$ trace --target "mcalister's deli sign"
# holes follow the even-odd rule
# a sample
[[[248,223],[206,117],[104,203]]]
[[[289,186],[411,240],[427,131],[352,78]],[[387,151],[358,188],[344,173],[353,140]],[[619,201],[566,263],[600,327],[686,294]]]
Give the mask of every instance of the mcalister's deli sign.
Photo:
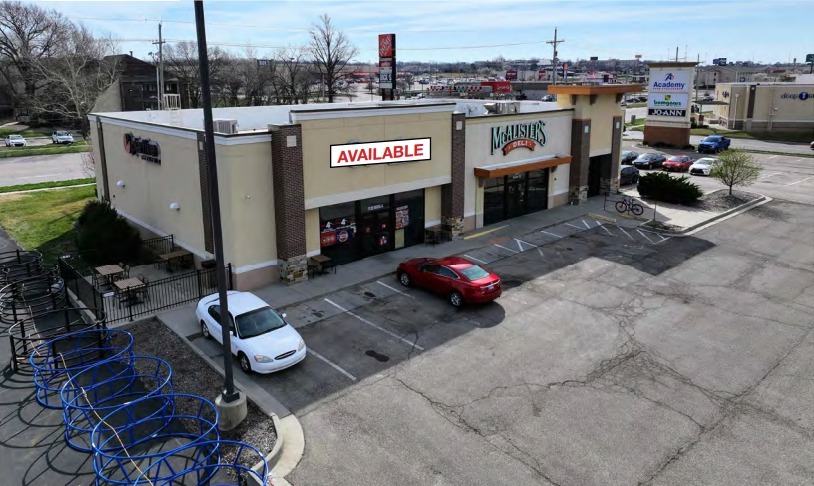
[[[330,145],[330,168],[359,166],[386,163],[396,163],[427,160],[431,159],[431,138],[426,138],[415,139],[336,145]]]
[[[494,154],[496,150],[502,150],[504,156],[515,149],[523,147],[533,151],[536,145],[545,146],[546,144],[545,122],[540,120],[534,122],[524,123],[520,123],[499,127],[498,126],[492,127],[491,148],[491,154]]]

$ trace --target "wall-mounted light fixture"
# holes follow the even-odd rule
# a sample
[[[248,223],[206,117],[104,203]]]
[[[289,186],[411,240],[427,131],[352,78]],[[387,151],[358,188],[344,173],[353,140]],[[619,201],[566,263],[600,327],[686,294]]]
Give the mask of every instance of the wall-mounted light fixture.
[[[177,210],[176,211],[180,210],[180,204],[176,202],[171,202],[168,207],[173,210]]]
[[[122,188],[126,186],[125,181],[123,180],[118,180],[116,183],[117,186]]]

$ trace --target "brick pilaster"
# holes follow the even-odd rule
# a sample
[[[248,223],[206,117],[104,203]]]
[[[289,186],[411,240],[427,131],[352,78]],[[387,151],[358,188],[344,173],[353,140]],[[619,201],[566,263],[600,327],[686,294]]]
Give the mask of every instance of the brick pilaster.
[[[619,180],[621,153],[621,147],[622,135],[624,124],[622,116],[615,116],[612,121],[612,139],[611,162],[609,166],[603,163],[600,186],[602,194],[612,194],[618,192],[619,186]]]
[[[571,149],[572,160],[570,166],[569,191],[569,203],[574,204],[580,204],[587,201],[588,185],[588,176],[590,157],[590,139],[591,119],[572,119],[572,126]]]
[[[466,125],[465,114],[459,113],[453,113],[451,121],[451,183],[443,186],[441,193],[442,225],[450,234],[453,239],[458,238],[463,230],[465,182],[465,151]]]
[[[306,235],[304,197],[304,178],[301,125],[284,125],[272,127],[272,156],[274,203],[276,226],[277,255],[281,280],[291,283],[307,279]]]

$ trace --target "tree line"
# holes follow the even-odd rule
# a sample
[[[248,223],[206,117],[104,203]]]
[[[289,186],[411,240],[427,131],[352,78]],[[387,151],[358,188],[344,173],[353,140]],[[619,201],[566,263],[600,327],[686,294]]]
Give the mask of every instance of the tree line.
[[[91,112],[98,97],[114,84],[121,74],[117,44],[111,36],[95,35],[85,25],[72,23],[61,12],[17,1],[0,1],[0,90],[9,101],[13,112],[26,114],[41,121],[59,123],[86,129],[86,117]],[[357,66],[352,63],[358,52],[344,32],[337,29],[329,16],[323,15],[311,26],[308,45],[278,49],[265,57],[263,65],[257,62],[258,53],[249,46],[239,54],[211,46],[208,51],[213,99],[217,106],[256,106],[274,104],[304,103],[318,99],[331,102],[344,94],[351,98],[349,79]],[[166,45],[163,52],[165,79],[176,78],[184,89],[180,92],[186,99],[184,105],[194,108],[200,107],[202,98],[197,45],[194,41]]]

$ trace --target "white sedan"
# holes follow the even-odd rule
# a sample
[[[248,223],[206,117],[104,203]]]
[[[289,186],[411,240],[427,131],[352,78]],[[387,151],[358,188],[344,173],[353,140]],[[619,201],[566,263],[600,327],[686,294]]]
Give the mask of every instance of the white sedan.
[[[250,292],[228,291],[227,296],[232,329],[231,344],[232,355],[237,357],[241,368],[245,372],[269,373],[287,368],[296,364],[304,359],[307,351],[305,343],[297,331],[284,320],[286,314],[280,315],[260,298]],[[218,293],[202,298],[196,308],[196,316],[199,321],[203,336],[208,339],[213,337],[222,345],[222,332],[219,299]]]
[[[27,142],[25,138],[18,134],[10,134],[6,139],[4,144],[8,147],[17,146],[26,146]]]
[[[717,164],[718,159],[706,157],[697,160],[691,165],[689,169],[689,173],[695,175],[706,175],[708,176],[713,166]]]

